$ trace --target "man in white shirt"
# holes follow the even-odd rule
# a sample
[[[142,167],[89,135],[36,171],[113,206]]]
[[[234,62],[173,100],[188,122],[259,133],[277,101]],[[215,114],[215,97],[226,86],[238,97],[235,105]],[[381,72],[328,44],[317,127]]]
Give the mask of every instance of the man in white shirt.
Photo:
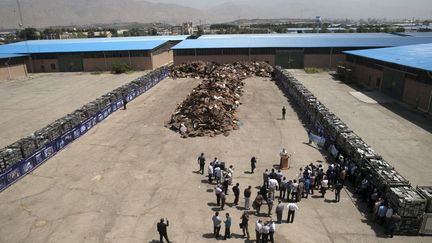
[[[299,209],[296,203],[294,202],[287,204],[288,212],[287,224],[288,223],[293,223],[295,214],[295,211]]]
[[[220,232],[221,226],[222,221],[219,216],[219,212],[216,212],[214,216],[212,218],[214,229],[214,237],[217,238],[220,236]]]
[[[270,239],[270,242],[273,243],[274,243],[274,235],[276,228],[275,222],[271,219],[270,219],[269,223],[270,231],[269,235]]]
[[[323,180],[321,182],[321,191],[322,197],[324,197],[327,189],[328,187],[328,180],[326,176],[324,176]]]
[[[220,184],[221,182],[221,178],[222,174],[221,170],[219,166],[218,166],[214,168],[214,172],[217,184]]]
[[[257,221],[256,222],[255,228],[256,234],[256,242],[260,242],[262,229],[262,222],[263,221],[259,220]]]
[[[262,225],[261,234],[262,242],[266,242],[267,243],[268,241],[268,237],[270,232],[270,228],[268,224],[268,222],[266,222],[266,223]]]
[[[273,178],[272,178],[268,180],[268,186],[269,190],[270,196],[274,201],[275,194],[275,190],[278,188],[278,184],[279,185],[277,180]]]
[[[210,164],[209,163],[208,170],[208,180],[210,184],[212,183],[213,171],[214,173],[213,166]]]
[[[218,185],[215,187],[215,191],[217,202],[217,206],[220,206],[221,193],[223,192],[222,187],[221,189],[220,185]]]
[[[292,193],[291,197],[291,201],[296,202],[298,201],[297,193],[298,189],[298,185],[297,180],[294,180],[292,186],[291,195]]]

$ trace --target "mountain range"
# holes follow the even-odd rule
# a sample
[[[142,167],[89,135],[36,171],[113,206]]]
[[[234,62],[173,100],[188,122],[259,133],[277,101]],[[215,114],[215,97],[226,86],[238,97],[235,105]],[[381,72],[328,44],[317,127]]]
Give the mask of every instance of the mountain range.
[[[327,18],[387,18],[391,19],[412,18],[426,18],[432,16],[432,0],[416,0],[416,4],[403,0],[329,0],[325,1],[319,0],[235,0],[214,0],[210,2],[205,0],[74,0],[20,0],[24,26],[41,27],[64,25],[81,25],[101,23],[132,22],[150,23],[148,22],[180,23],[186,21],[203,22],[210,23],[231,21],[236,19],[259,18],[313,18],[318,15]],[[0,0],[0,28],[17,28],[20,22],[19,12],[17,6],[17,0]]]

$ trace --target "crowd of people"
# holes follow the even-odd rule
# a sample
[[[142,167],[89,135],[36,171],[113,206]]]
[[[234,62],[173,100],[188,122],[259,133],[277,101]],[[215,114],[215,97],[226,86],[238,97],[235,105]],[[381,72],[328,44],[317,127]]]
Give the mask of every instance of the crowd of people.
[[[355,164],[343,158],[332,164],[325,170],[321,164],[316,165],[312,163],[300,169],[294,178],[288,179],[278,168],[265,169],[262,175],[263,182],[259,187],[253,200],[252,184],[244,187],[243,194],[244,203],[239,207],[241,190],[239,183],[233,184],[234,168],[231,164],[228,168],[224,162],[220,162],[215,157],[207,166],[207,176],[209,184],[215,184],[214,190],[217,208],[215,213],[212,217],[213,226],[213,237],[218,238],[223,237],[224,240],[231,238],[232,219],[229,213],[225,213],[225,220],[219,213],[224,210],[227,203],[227,195],[232,193],[234,197],[231,205],[243,211],[239,221],[239,226],[243,233],[244,238],[250,239],[249,227],[251,226],[249,215],[255,213],[258,219],[255,223],[255,234],[256,242],[274,242],[274,235],[276,231],[276,224],[282,224],[285,208],[287,208],[287,214],[286,223],[294,223],[295,214],[299,209],[298,205],[301,200],[317,193],[323,198],[331,190],[334,194],[334,202],[339,202],[341,197],[341,191],[348,182],[352,185],[356,194],[368,204],[370,211],[379,224],[385,225],[385,233],[392,238],[401,220],[401,218],[394,209],[390,207],[383,194],[372,185],[367,178]],[[203,152],[197,159],[199,167],[198,173],[204,175],[206,160]],[[250,162],[251,169],[249,173],[253,174],[257,166],[257,157],[252,157]],[[166,237],[166,228],[161,219],[160,228],[161,239]],[[224,225],[224,235],[220,234],[221,226]],[[262,212],[262,205],[267,205],[266,211]],[[273,220],[273,208],[276,215],[276,221]]]
[[[334,202],[340,202],[340,193],[344,186],[347,174],[346,169],[332,163],[325,172],[321,165],[315,165],[312,163],[300,169],[297,178],[287,179],[280,169],[266,169],[263,173],[263,183],[259,186],[253,201],[252,199],[253,193],[251,185],[246,186],[243,192],[243,196],[244,202],[243,207],[239,206],[240,196],[241,191],[239,183],[232,183],[234,174],[234,170],[233,166],[227,167],[224,162],[219,162],[216,157],[208,164],[207,171],[208,182],[211,184],[215,181],[215,186],[214,190],[218,211],[215,212],[212,219],[214,227],[214,237],[221,237],[220,230],[222,223],[219,212],[224,210],[227,202],[227,196],[232,191],[234,198],[232,205],[236,206],[244,211],[240,219],[239,225],[243,232],[243,237],[250,239],[249,228],[249,214],[254,212],[258,219],[255,223],[256,242],[274,242],[274,234],[276,230],[276,224],[281,224],[285,207],[288,211],[286,223],[294,223],[295,212],[299,209],[298,203],[304,198],[306,199],[310,195],[319,192],[323,198],[329,189],[334,191],[335,197]],[[204,175],[205,158],[203,152],[197,159],[199,166],[199,172]],[[250,161],[251,170],[250,174],[254,173],[257,166],[257,157],[252,157]],[[231,229],[228,229],[223,236],[224,239],[230,238]],[[266,212],[262,212],[262,205],[267,205]],[[225,228],[231,227],[231,218],[228,226],[225,222]],[[276,215],[276,221],[272,219],[273,211]],[[260,219],[259,217],[265,217],[265,220]]]

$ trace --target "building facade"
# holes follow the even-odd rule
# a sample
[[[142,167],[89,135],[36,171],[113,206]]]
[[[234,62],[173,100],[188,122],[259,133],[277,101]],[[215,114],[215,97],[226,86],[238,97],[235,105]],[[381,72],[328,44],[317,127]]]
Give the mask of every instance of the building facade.
[[[347,64],[353,71],[354,80],[359,84],[372,90],[378,90],[421,111],[425,112],[432,113],[432,44],[424,44],[420,45],[416,45],[356,51],[347,51]]]
[[[344,51],[375,48],[427,43],[432,42],[432,36],[404,36],[392,34],[380,33],[368,33],[366,34],[279,34],[261,35],[257,34],[235,35],[204,35],[197,39],[186,40],[181,42],[173,48],[174,52],[174,62],[176,65],[190,61],[200,60],[221,63],[231,63],[237,61],[265,61],[272,65],[278,65],[286,68],[301,69],[307,67],[314,67],[328,69],[334,69],[345,61],[345,55]]]
[[[113,64],[118,63],[125,63],[133,70],[139,71],[154,69],[166,64],[173,62],[173,55],[171,47],[188,37],[186,36],[152,36],[150,37],[139,37],[105,38],[74,39],[62,40],[42,40],[21,42],[0,46],[0,52],[28,56],[24,62],[28,71],[32,73],[51,72],[82,72],[105,71],[112,71]]]
[[[24,61],[25,56],[23,55],[11,54],[0,54],[0,81],[3,80],[7,80],[20,78],[28,76],[27,75],[27,69],[25,64]]]

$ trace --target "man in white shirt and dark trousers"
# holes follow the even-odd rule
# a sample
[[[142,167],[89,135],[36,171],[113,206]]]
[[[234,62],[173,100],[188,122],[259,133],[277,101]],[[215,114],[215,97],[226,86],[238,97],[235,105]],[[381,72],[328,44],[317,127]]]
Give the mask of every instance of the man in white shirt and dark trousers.
[[[262,221],[259,219],[260,220],[256,221],[255,232],[256,230],[256,242],[260,242],[261,238],[262,226]]]
[[[221,179],[222,175],[221,168],[219,166],[215,166],[214,169],[214,173],[217,185],[218,184],[222,183],[221,182]]]
[[[269,224],[270,230],[269,234],[270,242],[273,243],[274,243],[274,235],[276,228],[275,222],[271,219],[270,218]]]
[[[220,236],[220,232],[221,226],[222,221],[219,216],[219,212],[216,212],[214,216],[212,218],[214,229],[214,233],[213,233],[215,238],[218,238]]]
[[[274,200],[275,196],[275,192],[279,185],[278,181],[276,179],[272,178],[268,180],[269,197],[273,200]]]
[[[262,231],[261,235],[262,241],[263,243],[267,243],[268,242],[268,238],[270,231],[269,223],[267,222],[262,225]]]
[[[295,214],[295,211],[299,209],[296,203],[294,202],[287,204],[288,212],[287,224],[288,223],[293,223]]]
[[[222,191],[223,193],[222,187],[221,189],[220,185],[217,185],[215,189],[216,200],[217,202],[217,206],[220,206],[221,196]]]
[[[209,164],[208,169],[208,179],[210,185],[212,183],[212,179],[214,171],[212,164]]]
[[[297,196],[298,186],[297,180],[294,180],[293,183],[291,193],[292,194],[291,197],[291,201],[293,202],[297,202],[298,200]]]

